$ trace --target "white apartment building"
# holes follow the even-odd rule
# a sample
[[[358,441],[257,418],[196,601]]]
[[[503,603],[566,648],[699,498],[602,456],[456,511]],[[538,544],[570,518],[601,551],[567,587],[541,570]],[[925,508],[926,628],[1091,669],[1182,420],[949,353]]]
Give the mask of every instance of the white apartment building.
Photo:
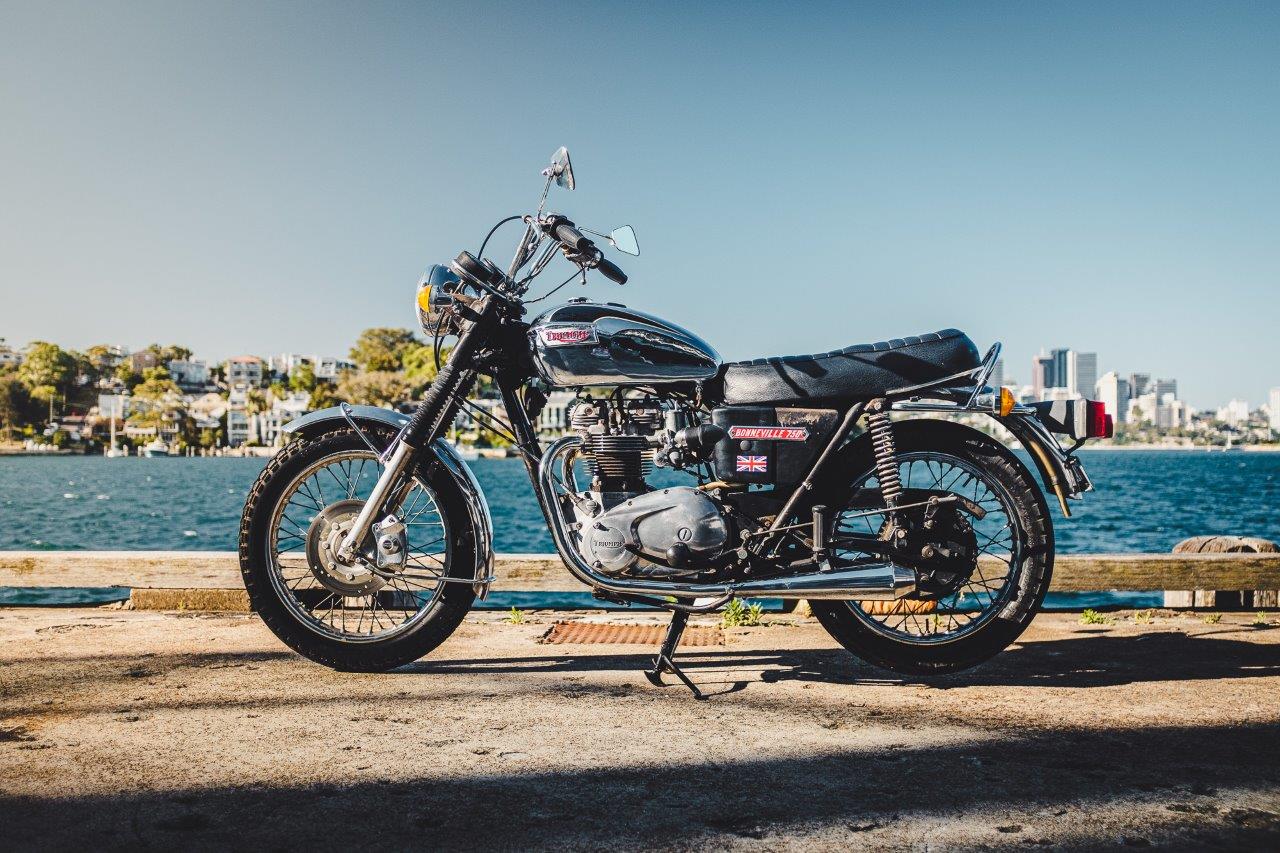
[[[276,356],[271,356],[268,361],[268,371],[281,376],[287,376],[300,366],[304,364],[311,366],[317,379],[336,383],[341,373],[357,369],[357,365],[349,360],[333,356],[308,355],[295,353],[282,353]]]
[[[167,368],[173,381],[184,389],[198,389],[208,385],[210,374],[208,366],[204,361],[194,360],[172,360],[167,363]]]
[[[243,355],[228,359],[226,367],[226,381],[231,387],[240,386],[257,387],[262,385],[264,374],[264,363],[259,357],[248,355]]]
[[[1104,403],[1108,413],[1112,415],[1117,423],[1125,422],[1128,414],[1130,394],[1128,379],[1121,377],[1114,371],[1110,371],[1098,380],[1095,387],[1096,398]]]
[[[1216,411],[1216,418],[1231,426],[1235,427],[1248,423],[1251,408],[1246,400],[1233,399]]]
[[[1269,423],[1270,429],[1273,434],[1280,434],[1280,387],[1270,389],[1269,400]]]

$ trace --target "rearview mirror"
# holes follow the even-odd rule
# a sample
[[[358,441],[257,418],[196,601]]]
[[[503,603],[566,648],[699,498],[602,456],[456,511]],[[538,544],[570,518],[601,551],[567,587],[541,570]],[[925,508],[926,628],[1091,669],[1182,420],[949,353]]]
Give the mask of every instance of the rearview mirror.
[[[554,178],[557,185],[572,191],[575,187],[575,180],[567,147],[561,147],[553,155],[549,174]]]
[[[628,225],[617,228],[606,237],[611,245],[619,251],[630,255],[639,256],[639,249],[637,239],[633,228]]]

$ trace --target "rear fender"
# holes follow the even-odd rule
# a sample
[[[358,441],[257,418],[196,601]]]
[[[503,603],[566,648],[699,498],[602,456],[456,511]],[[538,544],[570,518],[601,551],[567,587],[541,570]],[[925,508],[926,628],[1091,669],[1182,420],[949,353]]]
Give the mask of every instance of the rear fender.
[[[442,464],[462,493],[466,504],[474,538],[476,564],[474,568],[475,592],[481,600],[487,596],[494,572],[493,527],[489,508],[480,485],[474,474],[452,445],[442,439],[437,439],[425,452],[431,454]],[[282,430],[285,434],[313,438],[333,431],[350,428],[341,408],[331,407],[307,414],[290,422]],[[410,416],[393,410],[370,406],[351,406],[351,418],[361,427],[371,427],[398,432],[409,422]]]
[[[1078,498],[1093,487],[1078,460],[1066,454],[1056,440],[1034,416],[1018,413],[1003,417],[993,416],[1014,435],[1033,459],[1047,489],[1055,494],[1065,517],[1072,517],[1067,498]]]

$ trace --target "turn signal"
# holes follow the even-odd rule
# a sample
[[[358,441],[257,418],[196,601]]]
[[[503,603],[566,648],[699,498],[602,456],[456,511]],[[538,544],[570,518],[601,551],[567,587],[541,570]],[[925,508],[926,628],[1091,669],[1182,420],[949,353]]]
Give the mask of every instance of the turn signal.
[[[1005,387],[1001,387],[999,395],[999,413],[1001,417],[1006,417],[1011,413],[1016,403],[1015,399],[1011,391]]]
[[[432,287],[430,284],[420,287],[417,294],[417,303],[420,310],[425,314],[429,314],[431,309],[430,298]]]

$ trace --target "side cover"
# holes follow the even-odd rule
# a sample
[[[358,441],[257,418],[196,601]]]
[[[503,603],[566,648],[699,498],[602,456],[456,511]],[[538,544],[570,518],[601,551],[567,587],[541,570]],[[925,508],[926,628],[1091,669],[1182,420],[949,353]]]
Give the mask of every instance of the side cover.
[[[436,440],[431,449],[457,484],[465,498],[475,538],[476,565],[474,571],[476,594],[482,599],[486,598],[494,572],[493,527],[489,509],[479,482],[452,445],[442,440]],[[310,413],[294,420],[282,428],[285,433],[311,437],[348,425],[340,407],[331,407]],[[350,413],[357,424],[387,427],[399,432],[411,417],[392,410],[369,406],[353,406]]]

